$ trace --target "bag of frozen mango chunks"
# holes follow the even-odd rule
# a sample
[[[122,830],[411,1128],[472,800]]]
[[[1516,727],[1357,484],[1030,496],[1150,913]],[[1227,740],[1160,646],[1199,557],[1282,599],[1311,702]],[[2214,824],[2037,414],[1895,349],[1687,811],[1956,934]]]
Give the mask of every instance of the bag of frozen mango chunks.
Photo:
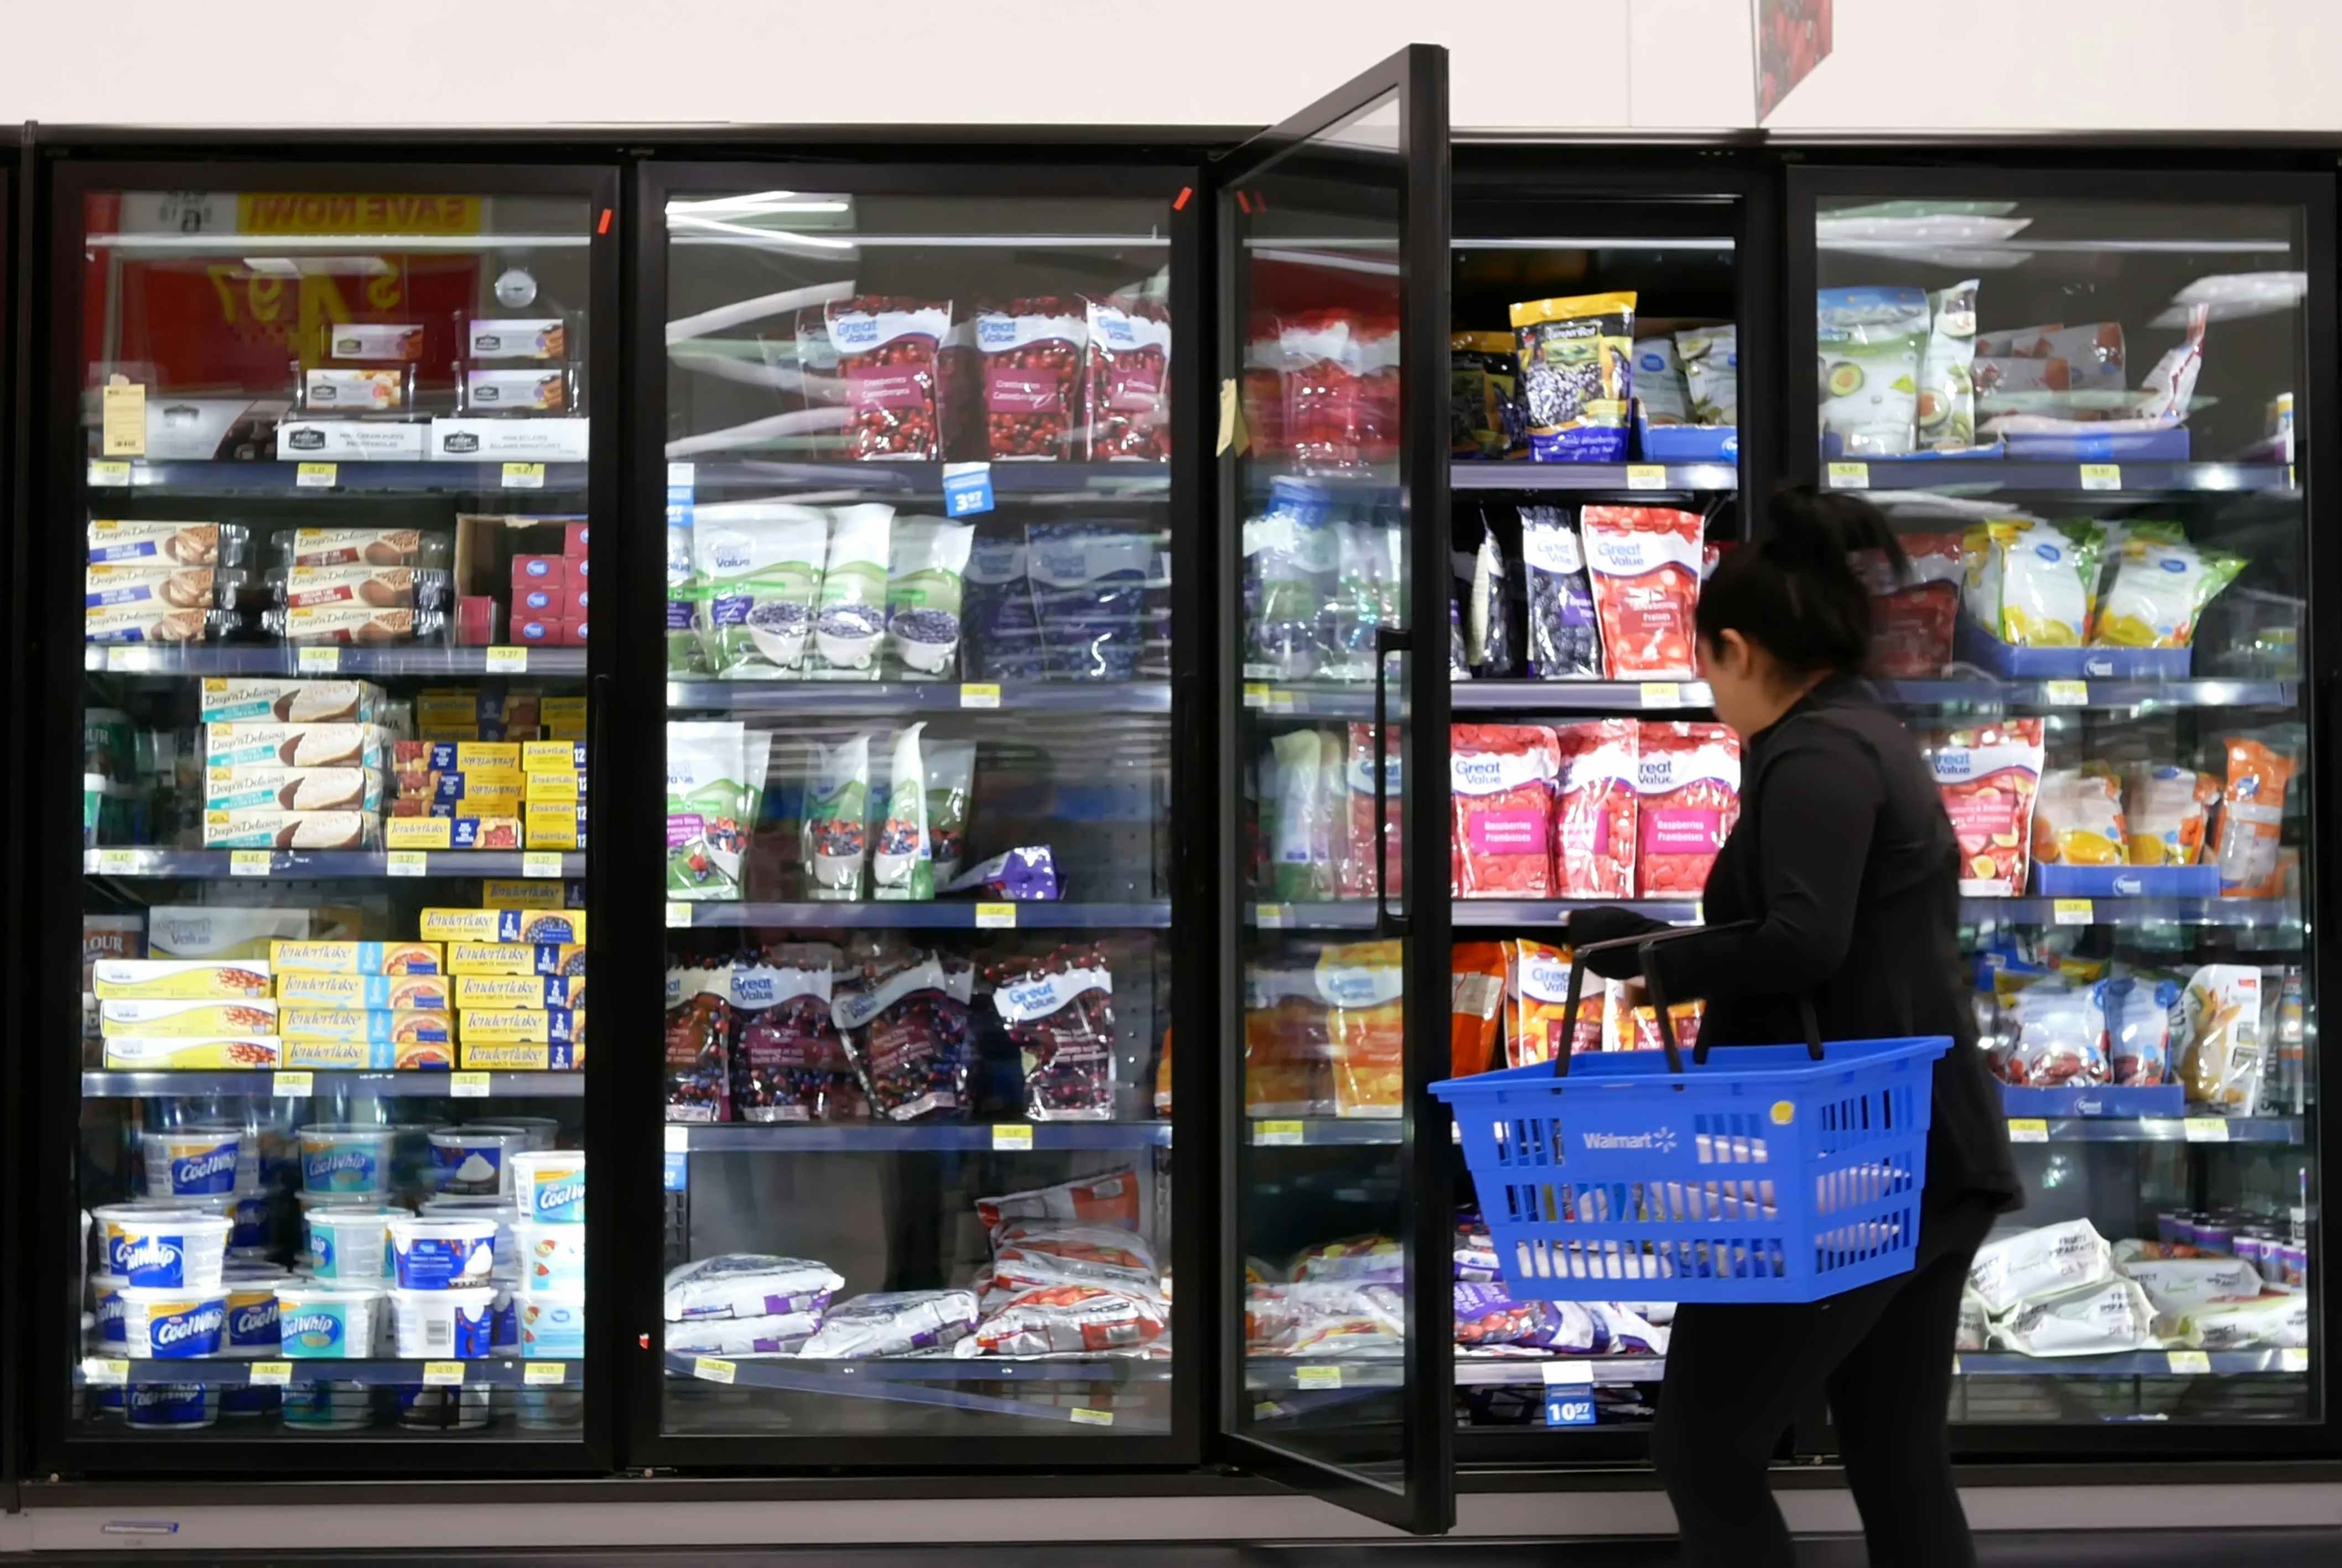
[[[2012,647],[2077,648],[2089,642],[2103,538],[2097,525],[2085,519],[2054,524],[2022,518],[1997,518],[1970,527],[1963,544],[1967,564],[1966,604],[1971,616],[1989,634]]]
[[[1332,1061],[1336,1114],[1339,1117],[1398,1117],[1404,1111],[1405,989],[1404,943],[1396,940],[1345,944],[1326,948],[1315,969],[1318,991],[1329,1008],[1327,1024]]]
[[[2040,784],[2045,755],[2043,721],[2037,717],[2004,720],[1981,726],[1953,730],[1933,736],[1925,749],[1960,848],[1960,893],[1965,896],[2016,896],[2026,889],[2035,801]]]

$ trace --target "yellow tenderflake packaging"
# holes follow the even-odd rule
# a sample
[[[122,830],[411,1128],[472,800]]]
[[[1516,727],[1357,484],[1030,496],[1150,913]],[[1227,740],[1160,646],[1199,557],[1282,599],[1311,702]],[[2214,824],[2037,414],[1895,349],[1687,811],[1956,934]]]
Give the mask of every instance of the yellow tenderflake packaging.
[[[435,974],[442,973],[443,945],[434,942],[275,942],[270,947],[270,964],[279,977],[290,974]]]
[[[199,1037],[112,1036],[104,1041],[104,1066],[115,1071],[189,1070],[267,1070],[281,1064],[280,1041],[268,1036]]]
[[[585,948],[576,944],[506,944],[458,942],[451,944],[448,951],[449,974],[455,975],[580,975],[584,973]]]
[[[130,999],[103,1001],[98,1004],[102,1034],[160,1037],[256,1037],[278,1034],[278,1010],[274,1000],[245,1000]]]
[[[270,971],[266,962],[225,964],[204,961],[102,959],[93,964],[93,994],[102,1000],[139,998],[203,1000],[265,999],[270,994]]]
[[[583,742],[562,739],[522,743],[521,769],[525,774],[571,772],[581,770],[586,766],[586,748]]]
[[[539,974],[515,974],[507,975],[461,975],[455,978],[455,1005],[467,1013],[475,1010],[545,1009],[582,1010],[586,996],[586,983],[583,975]]]
[[[586,1052],[583,1043],[465,1042],[460,1047],[462,1067],[465,1070],[517,1071],[569,1071],[584,1067]]]
[[[395,1042],[311,1038],[283,1041],[286,1066],[294,1068],[365,1071],[446,1070],[453,1067],[455,1048],[452,1042],[438,1040]]]
[[[466,1044],[490,1044],[510,1042],[569,1044],[585,1038],[585,1014],[580,1011],[537,1008],[468,1009],[458,1013],[458,1035]]]
[[[385,846],[392,849],[509,850],[521,848],[521,823],[513,815],[465,815],[455,816],[392,817],[385,824]]]
[[[525,783],[525,799],[531,804],[542,803],[575,804],[583,794],[584,774],[575,770],[526,774]]]
[[[301,974],[278,976],[275,999],[281,1004],[299,1004],[305,1007],[341,1009],[446,1009],[450,1004],[449,979],[435,974]]]
[[[558,880],[538,879],[483,879],[481,901],[483,906],[500,909],[559,909],[566,907],[565,884]]]
[[[583,944],[586,939],[586,914],[579,911],[554,910],[440,909],[425,908],[420,917],[421,935],[427,941],[540,944]]]
[[[325,1039],[394,1044],[406,1043],[452,1040],[455,1022],[446,1009],[405,1009],[401,1010],[286,1006],[281,1015],[279,1034],[287,1039]]]
[[[575,849],[580,846],[585,827],[585,806],[571,802],[530,800],[525,803],[523,820],[529,849]]]
[[[548,696],[542,698],[540,704],[540,721],[548,739],[584,741],[586,737],[586,699],[582,696]]]

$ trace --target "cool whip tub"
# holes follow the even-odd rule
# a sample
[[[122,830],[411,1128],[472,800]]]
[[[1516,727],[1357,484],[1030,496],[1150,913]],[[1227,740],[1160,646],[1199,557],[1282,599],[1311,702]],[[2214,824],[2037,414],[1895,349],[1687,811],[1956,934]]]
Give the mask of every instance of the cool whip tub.
[[[227,1239],[226,1254],[231,1263],[267,1263],[273,1251],[269,1239],[273,1216],[270,1192],[265,1189],[235,1194],[229,1203],[227,1216],[233,1224]]]
[[[288,1275],[233,1279],[225,1285],[226,1315],[221,1353],[226,1356],[256,1359],[276,1357],[280,1353],[279,1288],[290,1283]]]
[[[133,1427],[154,1429],[192,1429],[211,1426],[219,1416],[219,1388],[199,1383],[132,1383],[125,1389],[123,1406],[127,1423]]]
[[[519,1283],[515,1277],[500,1272],[491,1281],[493,1298],[491,1303],[490,1338],[492,1351],[496,1353],[516,1353],[520,1346],[517,1308]]]
[[[509,1158],[514,1173],[514,1191],[521,1218],[538,1223],[584,1224],[586,1216],[586,1154],[583,1151],[530,1150],[514,1153]]]
[[[401,1217],[388,1221],[388,1231],[397,1287],[409,1291],[452,1290],[486,1285],[493,1271],[496,1222],[487,1217]]]
[[[550,1293],[525,1291],[519,1295],[518,1316],[522,1354],[530,1359],[581,1359],[585,1353],[585,1299],[583,1292]]]
[[[191,1195],[232,1195],[236,1190],[243,1140],[242,1130],[231,1126],[143,1133],[140,1141],[145,1173],[145,1191],[150,1197],[169,1199]],[[255,1183],[257,1173],[256,1156],[253,1167]]]
[[[128,1284],[144,1287],[184,1288],[217,1286],[221,1280],[232,1223],[229,1219],[189,1211],[157,1210],[118,1217],[111,1230],[122,1239],[115,1261]]]
[[[404,1211],[375,1207],[311,1207],[304,1217],[304,1251],[312,1276],[322,1282],[372,1285],[389,1277],[388,1224],[395,1218],[404,1217]]]
[[[586,1233],[583,1226],[521,1220],[513,1226],[514,1246],[527,1289],[540,1291],[583,1289],[585,1279]]]
[[[536,1146],[528,1129],[499,1123],[436,1130],[429,1134],[436,1188],[444,1193],[461,1195],[508,1195],[514,1188],[508,1155]]]
[[[420,1213],[426,1218],[468,1217],[490,1219],[496,1224],[495,1270],[510,1272],[520,1266],[513,1235],[519,1211],[511,1198],[492,1196],[442,1196],[425,1200]]]
[[[389,1293],[395,1331],[396,1354],[405,1359],[476,1359],[487,1357],[492,1352],[491,1319],[495,1290],[485,1284],[476,1287],[435,1289],[393,1288]]]
[[[116,1293],[122,1303],[125,1354],[132,1359],[188,1359],[218,1355],[223,1344],[226,1316],[225,1290],[219,1288],[166,1288],[124,1285]]]
[[[307,1430],[353,1430],[366,1426],[372,1413],[371,1391],[364,1384],[346,1381],[292,1382],[283,1388],[282,1418],[287,1427]]]
[[[370,1195],[383,1193],[390,1185],[390,1159],[394,1130],[384,1126],[345,1124],[316,1124],[299,1128],[303,1187],[306,1192]]]
[[[119,1274],[97,1273],[90,1276],[94,1328],[98,1349],[120,1355],[125,1338],[123,1317],[124,1307],[118,1293],[128,1282]]]
[[[376,1343],[375,1319],[384,1295],[379,1288],[295,1279],[280,1285],[276,1291],[281,1354],[285,1358],[366,1359],[374,1354]]]

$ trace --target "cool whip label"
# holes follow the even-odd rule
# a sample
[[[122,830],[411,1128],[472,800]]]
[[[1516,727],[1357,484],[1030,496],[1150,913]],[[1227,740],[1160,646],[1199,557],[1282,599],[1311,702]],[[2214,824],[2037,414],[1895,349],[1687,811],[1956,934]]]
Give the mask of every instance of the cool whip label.
[[[232,1294],[226,1310],[225,1333],[229,1353],[275,1352],[280,1347],[279,1306],[273,1290],[265,1292]]]
[[[168,1178],[173,1193],[224,1193],[233,1192],[241,1141],[232,1136],[224,1142],[170,1156]]]
[[[1535,783],[1549,783],[1556,777],[1553,755],[1546,747],[1469,754],[1450,753],[1451,793],[1475,796],[1504,794]]]
[[[524,1197],[527,1217],[542,1222],[585,1223],[586,1172],[582,1158],[571,1168],[542,1163],[535,1166],[531,1189]]]
[[[994,998],[996,1010],[1005,1023],[1014,1024],[1030,1021],[1054,1014],[1083,994],[1093,991],[1111,994],[1111,974],[1101,969],[1079,968],[1060,974],[1051,974],[1033,981],[1003,984],[996,990]]]
[[[346,1307],[340,1303],[303,1304],[281,1310],[277,1326],[282,1347],[287,1353],[313,1356],[340,1355],[347,1343]]]
[[[225,1305],[216,1298],[208,1301],[192,1300],[182,1303],[135,1303],[135,1310],[125,1314],[131,1319],[144,1313],[150,1356],[156,1359],[201,1357],[216,1353],[226,1320]]]

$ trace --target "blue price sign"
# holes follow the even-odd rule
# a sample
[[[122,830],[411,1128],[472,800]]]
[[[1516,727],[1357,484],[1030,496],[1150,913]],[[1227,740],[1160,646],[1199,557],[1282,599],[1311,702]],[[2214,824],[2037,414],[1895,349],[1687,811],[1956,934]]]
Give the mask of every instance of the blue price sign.
[[[1566,1390],[1556,1387],[1547,1389],[1545,1406],[1546,1423],[1548,1426],[1577,1426],[1596,1424],[1595,1403],[1589,1389]]]
[[[955,518],[994,510],[995,503],[989,464],[985,463],[946,464],[944,469],[942,482],[947,514]]]

